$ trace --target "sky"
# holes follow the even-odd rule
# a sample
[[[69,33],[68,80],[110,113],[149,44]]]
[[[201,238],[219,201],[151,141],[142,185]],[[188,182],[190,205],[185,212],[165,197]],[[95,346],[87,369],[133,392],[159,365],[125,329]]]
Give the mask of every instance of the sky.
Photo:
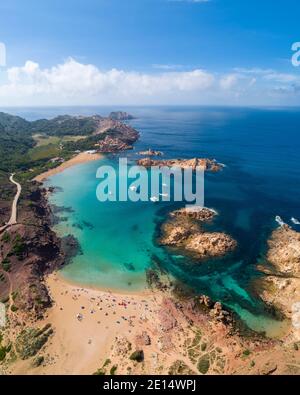
[[[292,45],[300,41],[299,17],[300,13],[300,2],[296,0],[94,0],[0,0],[0,106],[75,105],[160,105],[253,105],[257,106],[290,105],[300,105],[300,68],[293,65],[291,59],[293,55],[300,60],[296,50],[292,51]]]

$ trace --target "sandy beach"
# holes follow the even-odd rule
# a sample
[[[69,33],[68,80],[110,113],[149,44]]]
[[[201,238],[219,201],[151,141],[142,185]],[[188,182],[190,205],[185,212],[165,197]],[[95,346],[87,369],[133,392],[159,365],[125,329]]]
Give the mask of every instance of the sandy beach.
[[[55,332],[45,350],[49,357],[45,366],[33,369],[29,366],[27,361],[21,361],[15,368],[15,373],[21,373],[25,371],[29,374],[91,374],[101,367],[110,355],[117,336],[125,336],[133,342],[136,334],[143,331],[155,313],[155,297],[148,292],[137,294],[124,295],[98,290],[79,287],[65,281],[57,272],[48,277],[46,283],[54,303],[53,307],[48,311],[44,321],[37,323],[40,327],[50,322]]]
[[[104,156],[98,153],[94,153],[82,152],[75,156],[69,160],[63,163],[57,167],[49,170],[39,175],[34,178],[35,181],[42,182],[46,180],[48,178],[65,170],[66,169],[78,164],[87,163],[85,162],[95,161],[103,158]]]

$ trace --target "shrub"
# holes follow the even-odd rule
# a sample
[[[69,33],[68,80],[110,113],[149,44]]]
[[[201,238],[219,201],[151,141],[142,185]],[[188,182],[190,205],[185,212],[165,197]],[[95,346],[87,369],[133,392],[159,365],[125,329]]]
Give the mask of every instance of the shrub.
[[[116,371],[118,366],[116,365],[112,366],[112,368],[110,370],[110,375],[115,375]]]
[[[10,234],[7,232],[5,232],[2,237],[1,240],[1,241],[6,243],[10,241],[11,239]]]
[[[130,356],[130,360],[132,360],[138,362],[142,362],[144,359],[144,354],[143,350],[137,350],[133,352]]]
[[[44,357],[42,356],[37,356],[33,361],[32,366],[35,367],[39,367],[44,361]]]
[[[4,271],[9,272],[11,269],[11,264],[9,259],[7,258],[5,258],[2,262],[2,267]]]
[[[210,363],[207,354],[199,359],[197,367],[200,373],[205,374],[207,373],[210,367]]]
[[[49,337],[53,332],[51,328],[45,331],[45,327],[41,330],[33,328],[27,328],[22,331],[17,337],[16,342],[16,349],[22,359],[24,360],[36,355],[43,346],[47,341]]]
[[[99,369],[94,373],[92,374],[95,375],[105,375],[105,369],[104,371],[101,367],[101,369]]]
[[[14,305],[11,306],[11,311],[14,312],[18,311],[18,307]]]

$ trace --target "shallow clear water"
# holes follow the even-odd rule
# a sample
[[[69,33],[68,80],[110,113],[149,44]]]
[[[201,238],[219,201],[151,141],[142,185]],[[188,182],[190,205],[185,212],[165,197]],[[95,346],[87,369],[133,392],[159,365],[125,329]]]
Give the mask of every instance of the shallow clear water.
[[[52,194],[51,200],[55,205],[71,207],[75,212],[60,214],[68,219],[55,227],[62,234],[72,233],[78,238],[84,255],[79,255],[62,271],[67,278],[82,284],[135,291],[145,286],[145,269],[150,266],[152,261],[158,259],[165,270],[200,293],[204,292],[235,310],[254,330],[266,329],[270,333],[281,326],[268,316],[264,306],[254,295],[251,288],[251,280],[259,275],[254,268],[266,246],[266,241],[272,230],[276,227],[275,216],[279,215],[291,225],[290,217],[300,218],[300,184],[299,149],[300,111],[293,109],[251,109],[176,107],[170,108],[162,107],[157,108],[133,108],[125,109],[139,117],[130,123],[142,133],[134,152],[128,152],[129,159],[134,159],[135,152],[149,147],[164,151],[166,158],[177,158],[208,157],[215,158],[228,166],[219,174],[206,174],[205,205],[217,209],[219,215],[211,228],[228,232],[239,241],[239,249],[231,258],[203,263],[192,262],[181,256],[175,256],[156,246],[154,238],[156,226],[170,208],[166,204],[138,203],[99,203],[96,198],[97,180],[95,176],[99,163],[94,162],[74,167],[51,178],[48,183],[52,185],[62,187],[63,191]],[[118,157],[105,159],[114,165]],[[96,109],[85,109],[84,113],[95,113]],[[73,113],[80,113],[80,109],[73,109]],[[108,110],[97,109],[98,114]]]

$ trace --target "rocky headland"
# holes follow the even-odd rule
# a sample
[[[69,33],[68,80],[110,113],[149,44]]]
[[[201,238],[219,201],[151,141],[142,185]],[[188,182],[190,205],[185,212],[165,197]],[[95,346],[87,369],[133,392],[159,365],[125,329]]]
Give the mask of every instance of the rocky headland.
[[[268,242],[268,250],[266,256],[266,261],[264,265],[260,264],[257,268],[266,275],[256,281],[255,287],[258,293],[265,303],[273,307],[291,322],[291,335],[300,341],[300,233],[295,231],[288,226],[284,225],[273,232]]]
[[[44,284],[44,276],[59,268],[68,261],[68,257],[72,254],[76,253],[77,243],[73,237],[69,236],[63,239],[59,239],[50,227],[52,215],[51,209],[48,205],[46,195],[46,190],[39,188],[38,184],[33,183],[24,191],[22,196],[19,219],[17,224],[6,229],[0,236],[0,247],[1,261],[0,274],[1,278],[0,285],[0,300],[8,304],[10,309],[16,311],[20,310],[26,315],[36,318],[42,317],[46,309],[51,306],[51,300]]]

